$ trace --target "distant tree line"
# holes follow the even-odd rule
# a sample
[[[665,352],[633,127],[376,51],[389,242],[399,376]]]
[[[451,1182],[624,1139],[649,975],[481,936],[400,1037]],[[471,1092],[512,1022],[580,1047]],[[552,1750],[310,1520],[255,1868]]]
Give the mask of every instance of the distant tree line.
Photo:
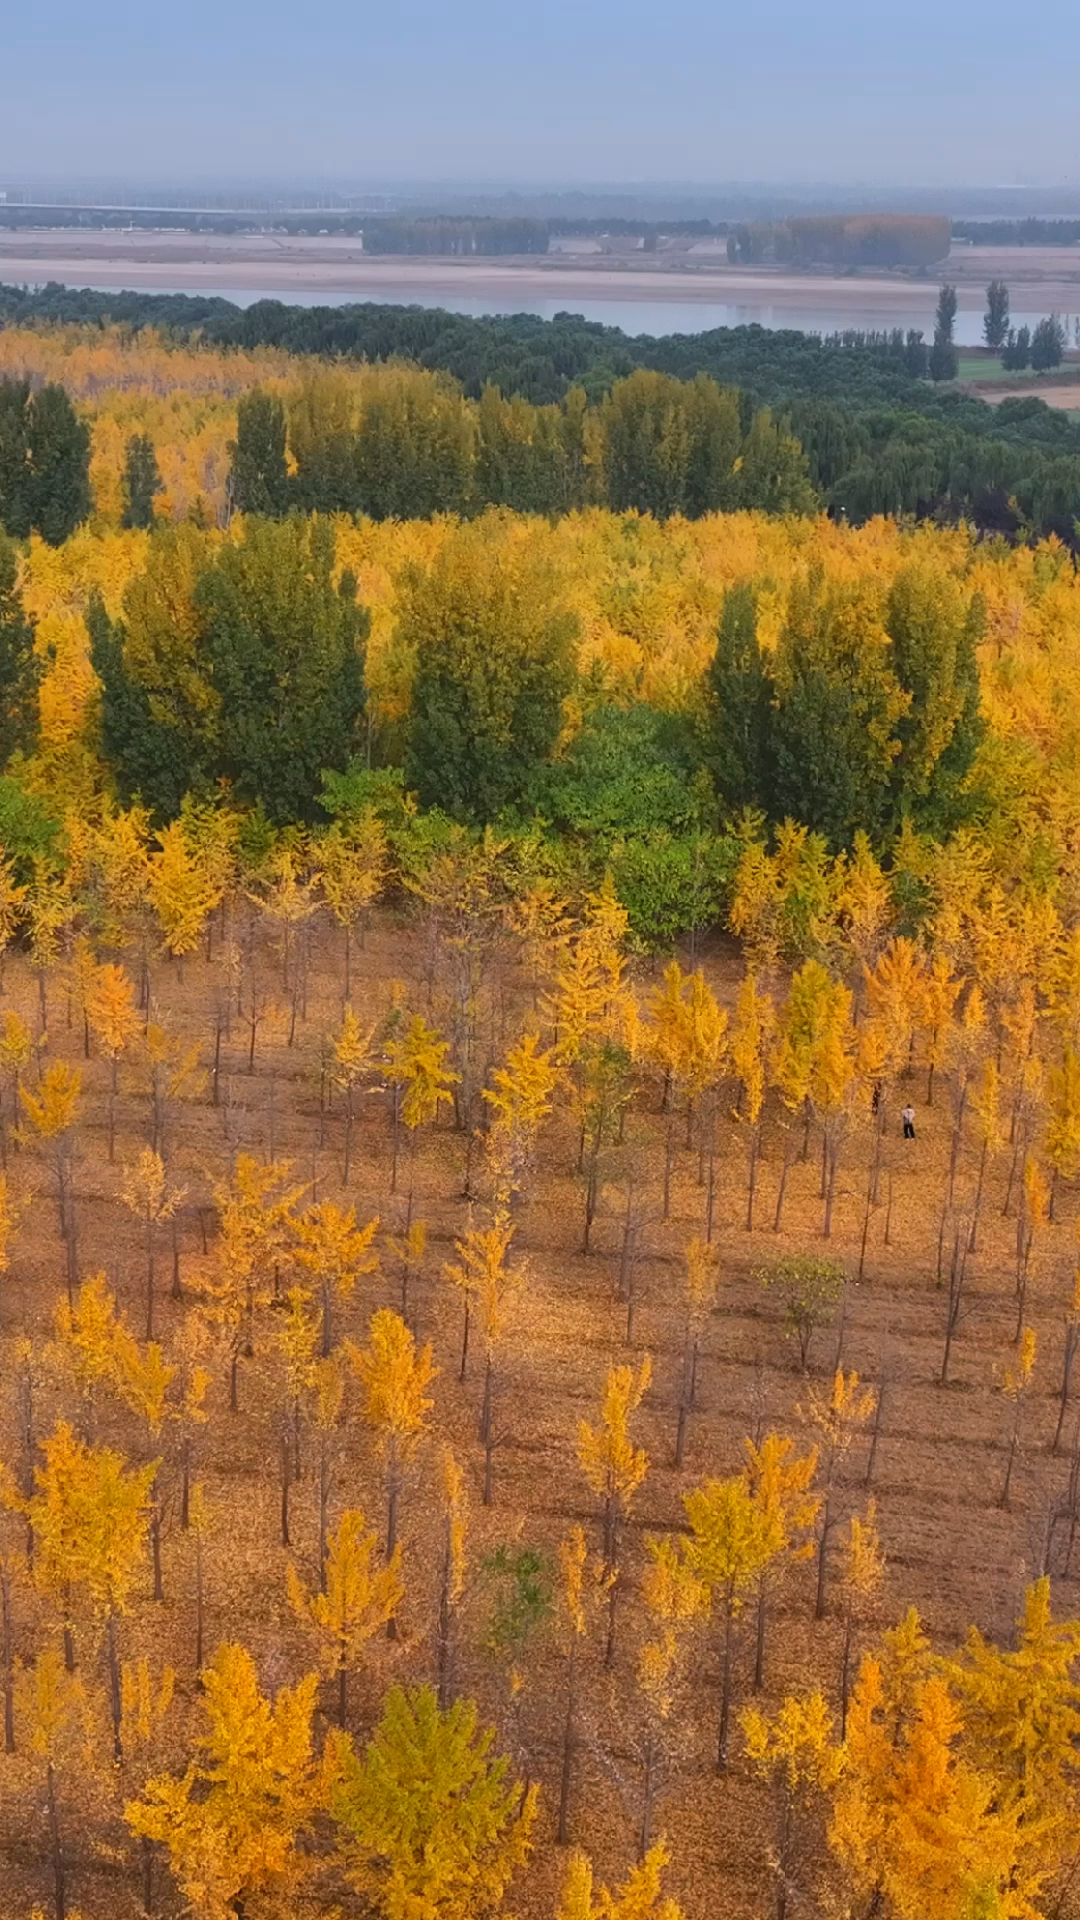
[[[952,237],[978,245],[997,246],[1066,246],[1080,243],[1080,219],[1027,217],[1020,219],[995,218],[968,220],[952,220]]]
[[[474,403],[450,377],[398,366],[354,377],[330,370],[307,381],[287,412],[279,398],[258,389],[241,398],[232,455],[232,497],[238,510],[277,517],[293,511],[363,513],[375,518],[424,518],[440,512],[470,513],[489,505],[552,515],[590,504],[650,513],[659,518],[749,507],[772,512],[810,512],[818,503],[799,441],[765,409],[748,410],[737,395],[702,374],[690,382],[642,369],[615,383],[598,405],[590,406],[583,389],[571,388],[562,402],[539,407],[487,385]]]
[[[577,385],[593,405],[638,366],[687,380],[705,372],[721,386],[740,389],[742,407],[787,416],[808,458],[812,481],[831,510],[853,519],[894,512],[949,520],[964,516],[986,531],[1015,536],[1052,531],[1071,544],[1080,510],[1080,426],[1032,397],[995,406],[924,377],[930,351],[915,339],[847,333],[829,338],[752,326],[657,338],[627,334],[567,313],[550,322],[531,315],[474,318],[434,309],[369,305],[302,308],[265,300],[243,310],[219,298],[90,292],[53,286],[33,291],[0,287],[0,321],[150,325],[182,338],[249,347],[271,345],[303,355],[376,361],[404,358],[429,371],[449,373],[476,402],[487,385],[539,407],[555,405]]]
[[[796,216],[782,221],[734,225],[728,240],[728,257],[734,262],[774,261],[803,265],[825,264],[841,267],[872,266],[882,268],[929,265],[946,258],[951,240],[949,219],[932,215],[881,215],[853,216]]]
[[[531,255],[548,253],[549,229],[547,222],[526,218],[456,218],[443,216],[435,218],[365,218],[362,227],[364,251],[379,254],[424,255]]]

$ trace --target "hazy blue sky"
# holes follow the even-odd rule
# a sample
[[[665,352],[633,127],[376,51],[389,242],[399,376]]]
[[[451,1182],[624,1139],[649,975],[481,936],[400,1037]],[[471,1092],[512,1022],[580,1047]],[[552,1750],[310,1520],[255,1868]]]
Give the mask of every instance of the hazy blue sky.
[[[907,0],[887,8],[874,0],[498,0],[308,0],[185,0],[167,7],[130,0],[0,0],[0,175],[67,177],[315,176],[486,181],[794,180],[941,183],[1080,182],[1080,117],[1076,105],[1076,0],[1045,0],[1019,9],[1013,0]]]

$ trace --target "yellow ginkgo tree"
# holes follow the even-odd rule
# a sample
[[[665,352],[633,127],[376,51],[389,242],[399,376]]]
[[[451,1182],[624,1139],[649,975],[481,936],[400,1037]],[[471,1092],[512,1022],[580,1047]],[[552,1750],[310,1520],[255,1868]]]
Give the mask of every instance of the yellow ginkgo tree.
[[[380,1309],[371,1317],[368,1346],[363,1349],[346,1340],[345,1352],[362,1388],[364,1421],[375,1433],[383,1458],[387,1508],[385,1559],[391,1564],[397,1547],[399,1506],[407,1460],[428,1426],[434,1403],[427,1391],[437,1371],[429,1345],[418,1347],[414,1337],[400,1317],[390,1309]]]
[[[164,1847],[176,1882],[194,1920],[228,1920],[244,1903],[262,1899],[288,1903],[304,1879],[307,1864],[298,1843],[326,1795],[325,1777],[313,1751],[312,1720],[318,1684],[315,1672],[270,1699],[261,1693],[254,1661],[242,1646],[223,1642],[203,1673],[200,1700],[203,1728],[182,1774],[150,1777],[140,1798],[127,1802],[124,1815],[132,1831]]]
[[[398,1546],[387,1564],[380,1564],[377,1538],[359,1510],[351,1509],[342,1514],[337,1529],[328,1536],[323,1588],[313,1593],[306,1586],[292,1564],[288,1569],[289,1604],[315,1639],[321,1665],[336,1682],[338,1726],[344,1729],[347,1718],[349,1672],[357,1668],[371,1639],[395,1616],[404,1594],[400,1573],[401,1552]]]
[[[378,1270],[379,1255],[371,1246],[379,1225],[378,1215],[358,1229],[354,1208],[343,1209],[330,1202],[312,1204],[295,1221],[295,1260],[302,1273],[309,1276],[320,1301],[322,1317],[322,1350],[324,1358],[329,1355],[333,1344],[331,1323],[332,1297],[349,1298],[360,1277]]]
[[[665,1842],[655,1844],[619,1889],[612,1890],[595,1882],[593,1870],[587,1855],[579,1851],[573,1854],[566,1870],[554,1920],[684,1920],[683,1908],[662,1893],[662,1874],[670,1859]]]
[[[636,1493],[647,1473],[649,1462],[645,1449],[634,1444],[630,1424],[651,1382],[651,1359],[646,1355],[636,1372],[628,1366],[610,1368],[601,1397],[599,1419],[595,1426],[583,1420],[578,1425],[577,1457],[584,1477],[601,1502],[602,1558],[609,1589],[609,1608],[606,1659],[608,1666],[614,1660],[616,1597],[619,1580],[619,1545],[621,1528]]]

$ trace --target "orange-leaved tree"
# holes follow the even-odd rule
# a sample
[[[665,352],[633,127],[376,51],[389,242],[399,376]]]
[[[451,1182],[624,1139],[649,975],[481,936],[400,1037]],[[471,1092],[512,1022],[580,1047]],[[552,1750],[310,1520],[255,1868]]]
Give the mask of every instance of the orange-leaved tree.
[[[226,1641],[203,1672],[200,1701],[203,1727],[184,1772],[179,1776],[163,1774],[148,1779],[141,1799],[128,1801],[124,1816],[133,1831],[165,1848],[175,1880],[195,1920],[225,1920],[254,1899],[288,1903],[303,1881],[308,1865],[297,1843],[326,1797],[326,1777],[313,1752],[312,1722],[319,1677],[312,1672],[293,1688],[282,1688],[272,1701],[261,1693],[254,1661],[244,1647]]]

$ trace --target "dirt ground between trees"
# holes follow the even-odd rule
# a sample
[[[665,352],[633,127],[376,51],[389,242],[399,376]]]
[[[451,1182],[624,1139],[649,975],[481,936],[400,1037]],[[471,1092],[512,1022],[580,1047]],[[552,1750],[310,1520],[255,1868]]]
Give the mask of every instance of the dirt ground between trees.
[[[633,1348],[618,1290],[619,1194],[609,1194],[590,1258],[581,1255],[582,1201],[571,1118],[560,1110],[542,1139],[538,1175],[518,1218],[515,1252],[528,1261],[528,1282],[511,1318],[498,1377],[494,1507],[481,1507],[480,1363],[459,1384],[460,1295],[440,1271],[470,1213],[461,1195],[464,1142],[445,1120],[420,1142],[412,1213],[430,1223],[423,1277],[413,1296],[417,1330],[437,1357],[435,1442],[449,1440],[465,1467],[472,1501],[472,1555],[509,1540],[551,1552],[576,1520],[599,1550],[598,1516],[574,1454],[577,1421],[594,1416],[607,1366],[650,1353],[655,1373],[636,1426],[652,1461],[629,1526],[615,1672],[604,1673],[595,1646],[587,1659],[585,1737],[574,1794],[572,1832],[608,1879],[633,1862],[639,1784],[631,1740],[634,1654],[644,1623],[638,1590],[647,1534],[681,1525],[681,1495],[704,1478],[738,1470],[745,1435],[774,1429],[811,1441],[799,1408],[835,1363],[836,1329],[815,1336],[809,1380],[752,1268],[780,1252],[822,1247],[815,1147],[792,1171],[782,1233],[771,1231],[783,1136],[769,1109],[754,1233],[746,1232],[746,1137],[724,1097],[716,1225],[722,1289],[705,1338],[684,1470],[671,1467],[682,1351],[681,1251],[704,1218],[696,1152],[678,1154],[671,1221],[658,1220],[664,1125],[655,1085],[638,1096],[627,1133],[648,1158],[656,1201],[638,1272]],[[842,1361],[885,1389],[873,1481],[888,1572],[869,1632],[916,1605],[936,1642],[953,1645],[973,1621],[993,1637],[1009,1636],[1025,1583],[1042,1565],[1048,1512],[1068,1486],[1069,1455],[1050,1453],[1076,1247],[1076,1195],[1065,1190],[1037,1245],[1027,1318],[1040,1336],[1036,1381],[1008,1512],[999,1507],[1012,1416],[994,1377],[1013,1350],[1015,1219],[1001,1217],[1008,1149],[993,1166],[969,1305],[953,1350],[951,1387],[939,1387],[947,1296],[934,1279],[950,1120],[948,1087],[940,1082],[932,1108],[919,1070],[900,1089],[917,1107],[917,1141],[901,1141],[897,1102],[888,1126],[881,1205],[871,1215],[864,1282],[848,1293]],[[225,1363],[217,1365],[196,1464],[209,1504],[207,1643],[234,1636],[253,1649],[264,1688],[295,1680],[311,1663],[287,1602],[278,1524],[279,1377],[265,1335],[240,1369],[240,1413],[229,1415]],[[317,1181],[318,1197],[340,1199],[341,1114],[332,1112],[320,1150],[318,1043],[341,1018],[341,938],[324,928],[314,947],[308,1012],[290,1049],[282,1032],[260,1034],[253,1076],[239,1026],[224,1049],[218,1108],[206,1089],[181,1104],[171,1144],[170,1175],[189,1189],[179,1228],[181,1282],[202,1259],[201,1209],[238,1148],[290,1158],[296,1180]],[[771,1800],[738,1759],[722,1781],[714,1773],[718,1661],[715,1632],[705,1633],[679,1716],[683,1751],[658,1800],[655,1825],[671,1844],[670,1889],[694,1920],[756,1920],[770,1913]],[[554,1843],[562,1667],[550,1645],[528,1651],[523,1692],[511,1710],[502,1672],[478,1644],[479,1599],[465,1604],[455,1675],[544,1788],[534,1860],[508,1905],[525,1920],[549,1920],[564,1860]],[[87,1061],[77,1180],[82,1276],[103,1269],[141,1331],[144,1262],[138,1226],[118,1200],[122,1169],[147,1142],[147,1103],[132,1062],[123,1067],[116,1166],[105,1157],[105,1061]],[[9,1182],[28,1206],[0,1292],[2,1437],[8,1459],[15,1445],[12,1354],[21,1334],[43,1348],[64,1279],[46,1163],[30,1147],[10,1156]],[[88,1920],[132,1920],[141,1910],[133,1850],[117,1814],[129,1782],[72,1776],[62,1790],[72,1901]],[[398,1645],[381,1644],[351,1706],[354,1732],[367,1730],[388,1680],[432,1675],[434,1446],[418,1456],[404,1502],[407,1598]],[[163,1604],[144,1594],[122,1629],[125,1655],[171,1661],[178,1673],[172,1737],[195,1724],[192,1542],[176,1524],[175,1462],[169,1461]],[[364,1094],[349,1197],[361,1220],[380,1214],[383,1264],[337,1312],[337,1330],[361,1338],[373,1307],[398,1303],[397,1268],[384,1236],[402,1225],[405,1192],[389,1195],[390,1121],[385,1090]],[[787,1580],[770,1628],[766,1700],[818,1682],[836,1702],[842,1633],[835,1597],[825,1622],[813,1622],[814,1566],[805,1562]],[[0,1914],[15,1920],[48,1894],[42,1780],[21,1754],[0,1760]],[[396,980],[421,1011],[426,1005],[417,938],[395,913],[380,912],[355,963],[353,1002],[364,1023],[384,1015]],[[210,1059],[217,964],[154,962],[156,1015]],[[844,1144],[831,1252],[857,1268],[871,1124],[867,1119]],[[332,1510],[360,1504],[378,1525],[383,1500],[370,1435],[353,1419],[343,1434]],[[318,1503],[310,1462],[293,1496],[294,1560],[311,1575]],[[509,974],[493,998],[491,1041],[496,1055],[516,1036],[529,995]],[[81,1061],[81,1018],[67,1026],[62,985],[50,982],[50,1054]],[[47,1633],[48,1605],[18,1589],[17,1652],[28,1657]],[[36,1019],[37,985],[19,956],[8,962],[1,1004]],[[844,1470],[841,1518],[864,1505],[868,1446],[857,1442]],[[737,954],[721,941],[706,954],[706,972],[729,1005],[740,975]],[[1077,1578],[1065,1574],[1062,1533],[1051,1548],[1057,1611],[1080,1611]],[[737,1703],[749,1699],[753,1636],[744,1617],[737,1656]],[[42,1365],[37,1432],[48,1432],[61,1399]],[[192,1300],[169,1301],[165,1274],[159,1324],[165,1346]],[[99,1435],[131,1449],[133,1422],[123,1416],[104,1420]],[[790,1920],[808,1920],[822,1909],[812,1891],[789,1907]],[[975,1147],[962,1160],[963,1191],[975,1184]],[[268,983],[281,976],[269,948],[260,963]],[[162,1871],[160,1912],[178,1911]],[[100,1654],[85,1646],[86,1670],[100,1680]],[[882,1242],[891,1187],[890,1245]]]

